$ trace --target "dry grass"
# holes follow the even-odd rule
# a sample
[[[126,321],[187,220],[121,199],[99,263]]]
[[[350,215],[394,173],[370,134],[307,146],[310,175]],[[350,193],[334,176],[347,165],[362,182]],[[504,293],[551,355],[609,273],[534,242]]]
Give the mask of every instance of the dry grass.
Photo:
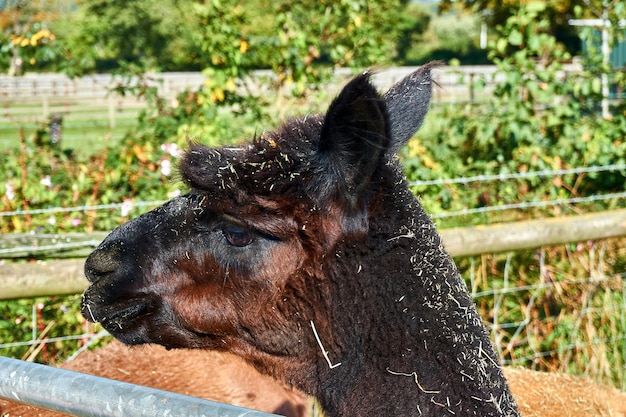
[[[457,261],[495,342],[497,351],[504,363],[550,372],[556,371],[585,376],[620,389],[626,389],[625,367],[626,348],[626,238],[566,245],[508,254],[494,254]]]

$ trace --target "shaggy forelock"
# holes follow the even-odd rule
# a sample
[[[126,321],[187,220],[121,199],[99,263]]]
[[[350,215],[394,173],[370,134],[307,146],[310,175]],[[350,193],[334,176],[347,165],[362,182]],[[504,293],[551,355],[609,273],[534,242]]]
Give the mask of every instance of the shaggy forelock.
[[[222,195],[231,191],[245,192],[259,196],[278,195],[300,197],[292,194],[306,194],[306,190],[302,190],[303,178],[310,175],[311,156],[316,150],[322,119],[318,116],[292,120],[273,132],[264,133],[249,143],[239,147],[210,148],[200,144],[192,144],[181,161],[179,169],[183,179],[190,187],[210,194],[214,193]]]

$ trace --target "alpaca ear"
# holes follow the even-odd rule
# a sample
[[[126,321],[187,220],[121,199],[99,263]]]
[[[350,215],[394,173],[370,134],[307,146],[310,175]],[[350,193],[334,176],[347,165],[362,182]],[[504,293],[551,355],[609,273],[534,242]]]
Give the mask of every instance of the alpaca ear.
[[[330,106],[325,116],[318,144],[315,166],[316,176],[316,194],[321,201],[331,199],[339,202],[342,218],[342,226],[345,232],[352,232],[367,229],[367,215],[366,204],[371,178],[377,168],[382,162],[389,143],[389,130],[387,114],[384,102],[370,81],[368,74],[363,74],[347,84]]]
[[[389,156],[397,153],[402,146],[418,131],[423,121],[428,110],[431,96],[432,87],[431,70],[435,67],[441,64],[437,62],[433,62],[419,68],[418,70],[410,74],[393,86],[384,96],[390,120],[391,142],[389,150]]]

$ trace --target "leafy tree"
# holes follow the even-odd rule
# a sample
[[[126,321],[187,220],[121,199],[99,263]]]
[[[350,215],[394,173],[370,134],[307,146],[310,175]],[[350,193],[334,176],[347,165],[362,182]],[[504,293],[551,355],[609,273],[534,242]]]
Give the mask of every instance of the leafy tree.
[[[133,63],[145,69],[154,70],[175,70],[181,68],[199,68],[193,64],[198,51],[194,47],[191,37],[191,31],[197,27],[192,14],[188,12],[193,2],[189,0],[166,0],[156,3],[149,0],[129,0],[125,1],[105,0],[80,0],[77,11],[64,22],[58,23],[67,36],[66,41],[70,50],[75,51],[92,62],[92,66],[99,71],[108,70],[118,67],[118,62]]]
[[[427,30],[431,22],[431,15],[422,9],[418,4],[412,3],[408,3],[398,18],[396,23],[396,27],[399,32],[396,44],[397,54],[397,59],[398,63],[405,64],[407,61],[409,52],[413,46],[422,43],[422,36]]]
[[[432,60],[441,60],[450,64],[455,61],[474,64],[487,64],[486,51],[479,48],[478,41],[480,30],[480,21],[475,14],[460,10],[453,13],[446,13],[439,16],[433,16],[433,20],[428,30],[421,38],[421,42],[412,49],[409,59],[418,64]]]
[[[57,15],[58,11],[57,2],[49,1],[41,1],[36,3],[25,0],[8,0],[0,4],[0,57],[0,67],[6,67],[10,75],[21,75],[25,66],[34,66],[40,61],[52,61],[58,53],[55,34],[49,28],[47,23]]]
[[[279,88],[287,86],[297,95],[303,94],[310,88],[320,85],[334,67],[349,67],[364,68],[374,65],[387,65],[398,57],[398,44],[411,38],[413,32],[424,30],[417,20],[402,16],[407,4],[402,0],[388,0],[373,2],[362,0],[285,2],[270,2],[266,0],[257,0],[257,7],[253,7],[238,0],[211,0],[192,4],[192,9],[196,16],[198,26],[194,34],[194,41],[200,50],[198,58],[208,76],[207,87],[211,90],[211,100],[224,101],[231,92],[244,91],[246,84],[241,84],[241,80],[250,70],[258,68],[270,68],[275,74],[275,86]]]
[[[611,50],[618,40],[623,40],[626,33],[623,27],[623,23],[626,18],[626,5],[623,1],[613,0],[603,0],[601,9],[596,8],[591,0],[583,0],[588,6],[584,11],[582,7],[577,7],[576,11],[579,16],[583,16],[585,11],[592,14],[601,21],[606,22],[602,27],[583,27],[580,32],[587,48],[584,63],[586,69],[596,76],[596,81],[601,83],[602,95],[602,116],[607,119],[612,118],[609,107],[609,96],[610,86],[623,86],[626,75],[625,71],[615,71],[610,60]]]
[[[588,70],[568,75],[563,71],[562,62],[570,58],[569,54],[550,32],[550,22],[544,16],[544,5],[538,1],[519,8],[503,25],[497,27],[498,36],[489,46],[490,57],[497,67],[499,81],[489,103],[452,106],[434,110],[444,122],[433,132],[425,131],[415,142],[410,143],[406,158],[409,177],[417,179],[428,179],[479,175],[487,173],[500,174],[616,164],[623,164],[626,160],[626,114],[622,108],[614,108],[613,120],[598,118],[598,104],[601,99],[601,84],[597,72]],[[452,208],[461,209],[467,207],[467,193],[485,193],[493,198],[511,202],[522,201],[542,195],[554,199],[607,191],[623,190],[626,179],[622,172],[616,174],[558,178],[560,186],[555,188],[537,178],[519,181],[516,187],[510,182],[493,184],[490,189],[474,190],[470,187],[456,186],[439,190],[433,187],[418,191],[438,194],[436,198],[425,199],[433,205],[429,209],[435,212]],[[613,79],[623,88],[626,80],[622,77]]]
[[[568,24],[568,20],[575,17],[575,7],[585,4],[585,0],[547,0],[541,2],[545,5],[542,15],[549,23],[549,33],[566,46],[572,54],[580,50],[580,41],[577,35],[577,29]],[[492,27],[505,24],[507,19],[516,13],[520,6],[528,2],[520,0],[441,0],[439,4],[440,11],[446,11],[459,4],[466,9],[481,14],[488,25]],[[597,3],[603,0],[592,0]]]
[[[157,5],[149,0],[96,0],[64,1],[75,6],[71,10],[66,7],[62,16],[58,11],[58,1],[29,2],[22,0],[13,0],[0,18],[3,28],[13,28],[4,37],[5,49],[20,47],[20,42],[10,42],[28,35],[29,39],[38,32],[27,33],[30,27],[37,24],[53,33],[56,40],[54,55],[48,54],[49,69],[59,69],[74,75],[87,71],[108,71],[130,63],[146,70],[194,70],[218,66],[270,68],[277,72],[280,82],[296,83],[296,90],[304,91],[306,83],[299,80],[320,78],[322,67],[345,66],[362,67],[387,64],[403,56],[416,35],[426,29],[428,18],[406,0],[383,0],[376,2],[361,0],[287,2],[218,0],[162,0]],[[224,42],[229,42],[233,37],[236,47],[245,50],[235,63],[229,60],[236,57]],[[231,54],[230,58],[218,63],[220,54]]]

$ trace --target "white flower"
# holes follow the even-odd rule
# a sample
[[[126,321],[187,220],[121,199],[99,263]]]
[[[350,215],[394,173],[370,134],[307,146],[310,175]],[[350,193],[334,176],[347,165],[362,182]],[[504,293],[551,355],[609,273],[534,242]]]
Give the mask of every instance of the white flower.
[[[180,196],[181,194],[181,190],[179,189],[177,189],[173,191],[167,193],[167,196],[169,199]]]
[[[184,152],[180,149],[179,149],[176,143],[167,143],[161,145],[161,150],[168,153],[170,156],[175,157],[177,158],[182,156]]]
[[[121,215],[122,217],[126,217],[129,214],[133,207],[133,201],[129,199],[125,200],[124,200],[121,206]]]
[[[171,174],[171,162],[167,159],[165,159],[161,161],[161,171],[162,175],[166,176],[170,176]]]
[[[47,221],[47,223],[51,225],[55,225],[56,224],[56,220],[54,216],[50,216]]]
[[[52,184],[50,175],[46,175],[45,177],[40,180],[40,184],[45,186],[48,188],[52,188]]]
[[[6,198],[11,201],[15,199],[15,195],[14,188],[10,183],[5,183],[6,192],[5,193]]]

